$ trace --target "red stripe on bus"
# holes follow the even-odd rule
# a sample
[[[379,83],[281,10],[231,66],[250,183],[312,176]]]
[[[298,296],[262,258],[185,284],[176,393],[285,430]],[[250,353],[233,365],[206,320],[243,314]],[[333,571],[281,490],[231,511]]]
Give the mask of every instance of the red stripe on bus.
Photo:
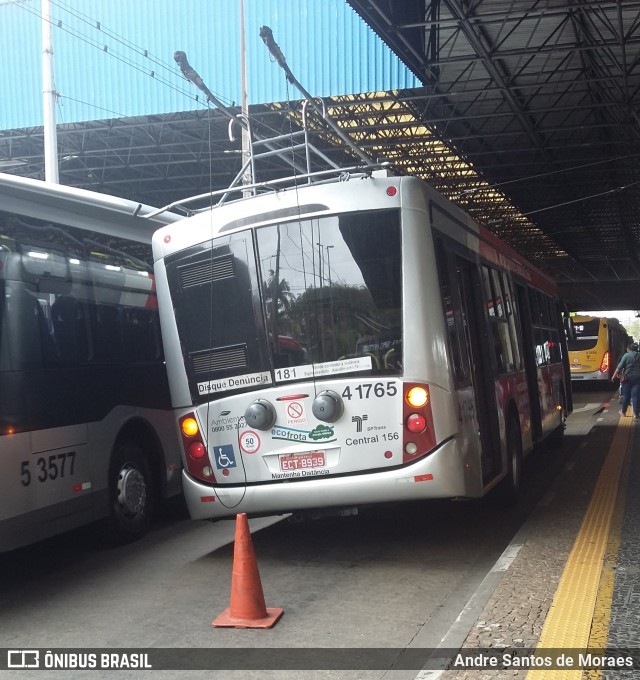
[[[201,502],[206,503],[211,502],[215,502],[216,499],[215,496],[202,496],[204,497],[200,497]]]
[[[150,293],[147,297],[145,308],[150,309],[158,309],[158,304],[156,292],[156,287],[155,276],[150,275],[151,286]]]

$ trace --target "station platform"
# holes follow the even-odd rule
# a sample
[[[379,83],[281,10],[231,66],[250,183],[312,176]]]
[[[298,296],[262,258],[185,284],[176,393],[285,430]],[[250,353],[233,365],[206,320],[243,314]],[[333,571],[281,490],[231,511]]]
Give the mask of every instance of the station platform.
[[[483,680],[491,678],[526,678],[530,680],[559,680],[640,678],[640,423],[632,415],[620,416],[618,399],[613,393],[610,403],[580,405],[568,420],[567,437],[574,436],[579,444],[568,452],[565,446],[562,472],[520,530],[440,644],[440,669],[435,658],[416,676],[416,680]]]

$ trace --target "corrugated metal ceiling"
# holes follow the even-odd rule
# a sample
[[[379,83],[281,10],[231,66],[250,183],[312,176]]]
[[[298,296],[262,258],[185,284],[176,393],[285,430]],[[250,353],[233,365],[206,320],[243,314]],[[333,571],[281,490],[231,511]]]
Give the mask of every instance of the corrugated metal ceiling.
[[[640,306],[640,220],[638,216],[640,137],[638,102],[640,90],[640,3],[632,0],[422,0],[397,4],[390,0],[349,0],[349,4],[372,26],[422,81],[423,87],[403,94],[415,116],[457,151],[486,181],[485,186],[460,181],[458,200],[516,248],[555,276],[570,299],[597,309],[616,304],[633,308]],[[490,207],[497,189],[517,210],[493,215]]]

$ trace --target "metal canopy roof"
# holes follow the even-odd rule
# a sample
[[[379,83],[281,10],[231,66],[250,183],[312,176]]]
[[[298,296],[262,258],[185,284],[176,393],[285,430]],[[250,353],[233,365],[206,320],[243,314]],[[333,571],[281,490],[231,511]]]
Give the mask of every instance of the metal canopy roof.
[[[468,208],[528,258],[537,262],[560,282],[568,299],[585,309],[638,308],[640,304],[640,232],[638,204],[640,193],[640,122],[638,111],[640,84],[640,2],[627,0],[348,0],[350,5],[368,22],[422,81],[425,89],[404,94],[414,115],[457,150],[491,186],[476,187],[468,182]],[[516,210],[502,214],[492,224],[491,193],[494,188],[504,194]]]
[[[640,190],[640,122],[637,109],[640,87],[640,0],[348,0],[350,4],[425,84],[421,89],[345,96],[326,101],[332,115],[371,156],[390,159],[396,171],[421,176],[555,278],[573,309],[640,309],[640,229],[638,209]],[[226,186],[240,168],[239,142],[229,142],[227,118],[215,109],[58,126],[61,182],[156,205]],[[42,127],[0,132],[0,171],[42,177]],[[265,126],[284,134],[298,128],[301,107],[296,103],[251,107],[256,127]],[[273,158],[263,170],[262,180],[283,173],[282,163]],[[333,147],[334,137],[323,135],[323,149],[334,159],[345,153]],[[8,159],[23,164],[10,166]]]

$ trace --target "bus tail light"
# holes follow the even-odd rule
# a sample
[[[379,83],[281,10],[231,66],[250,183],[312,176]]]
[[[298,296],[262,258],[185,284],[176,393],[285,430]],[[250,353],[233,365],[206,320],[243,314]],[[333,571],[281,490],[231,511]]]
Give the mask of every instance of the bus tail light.
[[[609,369],[609,350],[605,351],[602,359],[601,364],[599,369],[601,373],[607,373]]]
[[[189,455],[196,460],[202,459],[205,455],[206,451],[205,447],[203,443],[198,441],[199,442],[192,442],[189,447]]]
[[[179,419],[179,424],[183,447],[185,454],[184,456],[185,466],[188,472],[197,479],[210,483],[216,482],[207,454],[206,446],[194,413],[190,413]]]
[[[406,396],[406,402],[411,406],[415,408],[420,408],[427,404],[429,399],[428,391],[425,387],[419,386],[414,386],[407,391]]]
[[[436,446],[429,390],[428,385],[414,384],[405,384],[404,389],[403,412],[403,463],[411,462],[428,454]]]
[[[196,420],[191,416],[185,416],[181,421],[181,431],[185,437],[193,437],[199,434],[199,428]]]
[[[413,413],[406,419],[406,425],[407,429],[413,433],[421,433],[425,431],[426,427],[426,418],[422,414],[418,413]]]

